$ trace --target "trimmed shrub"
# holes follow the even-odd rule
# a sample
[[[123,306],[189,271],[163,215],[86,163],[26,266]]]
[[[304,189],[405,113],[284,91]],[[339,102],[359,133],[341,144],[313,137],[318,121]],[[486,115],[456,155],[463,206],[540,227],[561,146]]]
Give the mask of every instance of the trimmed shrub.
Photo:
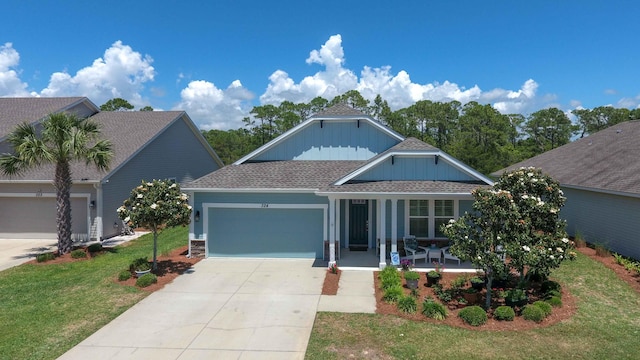
[[[44,262],[55,259],[55,255],[51,252],[46,253],[38,254],[36,257],[37,262]]]
[[[549,304],[543,301],[536,301],[532,304],[535,306],[538,306],[543,312],[544,316],[547,317],[552,313],[552,306]]]
[[[143,257],[135,259],[130,263],[129,270],[131,271],[142,270],[146,270],[150,269],[150,265],[146,257]]]
[[[506,306],[500,306],[495,309],[493,316],[496,320],[505,321],[513,321],[513,320],[515,316],[515,312],[512,307]]]
[[[151,273],[147,273],[136,280],[136,286],[141,287],[146,287],[151,285],[155,283],[157,283],[157,277],[156,275]]]
[[[87,257],[86,252],[82,249],[76,249],[78,250],[73,250],[70,254],[70,256],[74,259],[86,258]]]
[[[562,307],[562,301],[560,297],[556,296],[553,296],[549,298],[544,301],[553,307]]]
[[[125,281],[131,278],[131,272],[127,270],[122,270],[118,275],[118,280],[121,281]]]
[[[429,318],[437,320],[444,320],[447,315],[447,311],[444,305],[431,299],[432,298],[428,298],[423,301],[422,307],[422,314]]]
[[[556,290],[552,290],[544,294],[545,296],[545,298],[557,297],[560,298],[562,297],[562,293],[560,291]]]
[[[88,246],[87,249],[90,253],[94,253],[102,251],[102,244],[98,243],[95,243]]]
[[[539,307],[532,304],[525,306],[522,311],[522,317],[526,320],[528,320],[533,321],[538,323],[542,321],[545,317],[543,310]]]
[[[406,313],[415,313],[417,310],[417,303],[415,298],[411,296],[402,296],[398,301],[397,303],[397,307],[402,311]]]
[[[561,290],[561,286],[558,282],[551,280],[547,280],[543,282],[542,281],[541,287],[540,289],[543,294],[547,294],[551,291],[556,291],[560,292]]]
[[[487,315],[484,309],[479,306],[469,306],[462,309],[457,315],[466,323],[472,326],[479,326],[487,322]]]
[[[399,301],[404,295],[403,288],[399,285],[384,290],[383,299],[386,302],[391,303],[395,303]]]

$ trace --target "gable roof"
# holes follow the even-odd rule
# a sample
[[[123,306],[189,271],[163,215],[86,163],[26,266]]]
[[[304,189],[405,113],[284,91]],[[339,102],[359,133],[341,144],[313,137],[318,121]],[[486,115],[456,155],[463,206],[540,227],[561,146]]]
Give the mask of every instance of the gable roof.
[[[381,163],[390,157],[397,155],[432,156],[437,156],[445,159],[454,166],[463,172],[476,179],[480,183],[494,185],[490,179],[463,163],[437,148],[418,139],[410,137],[371,159],[359,168],[346,175],[334,183],[334,185],[345,185],[351,180]]]
[[[366,121],[375,128],[395,139],[398,141],[403,141],[404,137],[391,129],[383,125],[378,121],[369,116],[342,103],[339,103],[316,114],[272,140],[250,153],[235,162],[234,165],[238,165],[247,162],[261,154],[276,146],[280,143],[293,136],[300,131],[316,122],[329,121]]]
[[[173,123],[180,120],[187,122],[201,142],[205,141],[184,111],[117,111],[115,112],[99,112],[89,119],[99,124],[101,132],[100,136],[111,141],[114,155],[111,161],[110,169],[107,173],[98,171],[94,166],[87,166],[83,163],[72,163],[71,168],[73,180],[98,181],[107,178],[121,167],[132,157],[163,132]],[[27,170],[19,176],[10,177],[0,173],[0,180],[45,181],[51,181],[54,173],[54,165],[46,164],[39,167]],[[222,163],[207,143],[206,147],[221,167]]]
[[[593,134],[518,163],[493,173],[498,176],[505,172],[531,166],[539,168],[565,186],[604,192],[640,195],[640,139],[640,119],[617,124]]]
[[[0,141],[8,135],[16,126],[25,122],[31,124],[41,120],[50,114],[65,111],[80,103],[85,102],[95,108],[95,112],[99,111],[96,106],[84,97],[71,97],[45,98],[27,97],[25,98],[0,98]]]

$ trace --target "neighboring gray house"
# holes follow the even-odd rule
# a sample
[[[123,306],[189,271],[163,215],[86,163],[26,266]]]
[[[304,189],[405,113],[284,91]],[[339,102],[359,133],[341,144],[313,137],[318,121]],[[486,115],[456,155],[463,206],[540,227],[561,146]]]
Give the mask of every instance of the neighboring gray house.
[[[341,247],[356,250],[379,249],[379,254],[370,257],[382,267],[386,265],[389,251],[397,251],[398,240],[407,235],[414,235],[423,242],[446,240],[439,226],[471,209],[473,198],[470,192],[477,187],[493,185],[491,180],[437,148],[414,138],[405,138],[369,116],[343,104],[339,104],[315,115],[234,163],[185,185],[182,190],[190,192],[195,218],[190,227],[190,240],[204,240],[206,256],[326,258],[331,263],[335,263]]]
[[[0,98],[0,153],[10,152],[5,137],[21,122],[37,124],[51,113],[67,112],[90,118],[101,126],[101,136],[112,141],[114,154],[109,171],[99,172],[93,167],[78,162],[72,165],[72,229],[74,240],[105,239],[121,233],[121,222],[117,216],[116,210],[129,195],[132,188],[138,185],[142,179],[174,179],[180,184],[188,182],[220,168],[223,164],[184,111],[136,111],[102,112],[89,100],[83,97],[68,98]],[[18,176],[9,177],[0,173],[0,238],[56,238],[56,223],[55,190],[52,184],[54,166],[45,165]]]
[[[506,171],[532,166],[541,169],[560,183],[567,199],[565,207],[561,211],[561,217],[567,220],[567,231],[572,236],[579,232],[589,243],[601,244],[615,252],[640,260],[640,119],[618,124],[516,164],[493,174],[499,175]]]

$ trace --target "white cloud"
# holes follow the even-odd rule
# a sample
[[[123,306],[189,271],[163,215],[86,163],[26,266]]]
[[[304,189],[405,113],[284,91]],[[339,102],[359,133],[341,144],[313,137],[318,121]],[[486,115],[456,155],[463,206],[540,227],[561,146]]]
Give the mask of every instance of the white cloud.
[[[464,104],[471,101],[477,101],[481,103],[492,103],[499,111],[507,113],[530,111],[536,102],[537,83],[531,79],[527,80],[519,90],[494,89],[489,91],[483,91],[476,85],[468,89],[450,81],[422,84],[413,82],[405,69],[394,75],[390,66],[375,67],[365,66],[358,77],[352,70],[344,68],[345,60],[341,36],[334,35],[318,50],[311,51],[305,63],[321,65],[325,68],[311,76],[304,77],[298,84],[283,70],[276,70],[269,78],[270,82],[265,93],[260,96],[261,104],[278,104],[285,100],[296,102],[307,102],[319,95],[329,100],[336,96],[353,89],[358,90],[367,100],[372,100],[379,94],[387,101],[393,110],[409,106],[417,101],[426,100],[446,102],[456,100]]]
[[[92,64],[80,70],[73,76],[66,72],[56,72],[51,75],[49,85],[41,91],[40,96],[86,96],[98,105],[112,98],[119,97],[126,99],[137,108],[148,104],[141,95],[145,83],[154,80],[155,71],[152,65],[153,59],[147,55],[143,56],[138,52],[134,51],[130,46],[123,45],[121,41],[117,41],[106,50],[103,57],[94,60]]]
[[[181,101],[173,108],[177,110],[185,110],[196,124],[203,130],[218,129],[224,130],[229,129],[236,129],[243,126],[242,119],[249,115],[252,106],[248,102],[254,97],[251,92],[244,88],[239,80],[234,81],[224,90],[217,88],[213,83],[203,80],[196,80],[190,82],[187,87],[181,91]]]
[[[13,47],[12,43],[8,42],[1,46],[0,47],[0,96],[7,97],[20,97],[29,96],[29,92],[27,90],[28,84],[21,81],[18,72],[15,70],[19,64],[20,59],[20,55]]]
[[[619,100],[616,105],[617,107],[628,108],[640,108],[640,94],[634,97],[625,97]]]

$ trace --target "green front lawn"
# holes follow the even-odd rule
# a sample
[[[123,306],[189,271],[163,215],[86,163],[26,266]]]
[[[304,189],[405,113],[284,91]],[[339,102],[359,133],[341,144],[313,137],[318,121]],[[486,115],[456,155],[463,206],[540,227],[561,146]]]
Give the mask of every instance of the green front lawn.
[[[113,281],[121,270],[126,269],[133,259],[146,256],[151,259],[153,246],[153,234],[147,234],[125,246],[116,248],[115,252],[103,254],[92,259],[63,264],[50,264],[40,265],[26,264],[0,272],[0,359],[55,359],[139,301],[149,293],[132,287],[121,286]],[[188,228],[175,228],[164,231],[158,239],[158,254],[168,253],[172,250],[187,244]]]
[[[546,328],[526,331],[482,331],[482,327],[476,331],[425,322],[415,322],[392,316],[363,314],[318,313],[306,353],[306,359],[512,359],[638,359],[640,328],[640,295],[603,265],[579,253],[577,260],[565,263],[551,275],[565,285],[577,299],[577,312],[570,320]]]

